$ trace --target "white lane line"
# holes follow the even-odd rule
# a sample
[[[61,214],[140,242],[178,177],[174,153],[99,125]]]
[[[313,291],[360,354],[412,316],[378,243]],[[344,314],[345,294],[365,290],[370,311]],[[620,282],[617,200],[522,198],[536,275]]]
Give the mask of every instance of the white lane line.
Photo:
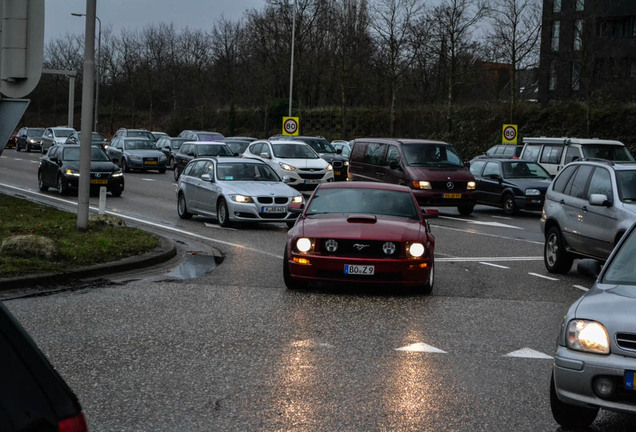
[[[509,269],[510,267],[499,265],[491,263],[485,262],[478,262],[481,264],[494,267],[505,269]]]
[[[507,240],[518,241],[523,242],[540,245],[544,245],[544,242],[540,242],[529,240],[491,234],[477,232],[477,231],[469,229],[461,229],[432,224],[433,229],[442,229],[460,232],[479,235],[484,236]]]
[[[574,285],[572,286],[583,291],[589,291],[589,288],[584,287],[579,285]]]
[[[496,262],[519,261],[541,261],[545,258],[537,256],[532,257],[460,257],[438,258],[435,259],[436,262],[489,262],[493,261]]]
[[[505,216],[501,216],[493,215],[491,217],[493,218],[507,220],[513,220],[513,218]]]
[[[420,352],[437,353],[441,353],[445,354],[446,352],[437,348],[432,346],[425,343],[417,343],[394,349],[397,351]]]
[[[496,222],[476,221],[459,218],[446,216],[439,216],[439,218],[444,219],[454,220],[464,222],[470,224],[482,225],[487,226],[516,229],[520,230],[524,230],[524,228],[516,226]]]
[[[558,278],[554,278],[539,274],[529,272],[531,273],[527,273],[530,275],[545,279],[553,281],[559,281],[559,279]]]
[[[238,229],[234,228],[226,227],[222,227],[219,225],[206,222],[204,222],[204,225],[207,227],[226,230],[231,230],[235,231]]]
[[[143,181],[154,182],[156,181],[156,179],[146,178],[142,178],[141,180]]]
[[[542,359],[552,359],[553,357],[540,352],[526,347],[521,349],[504,355],[504,356],[509,357],[523,358]]]

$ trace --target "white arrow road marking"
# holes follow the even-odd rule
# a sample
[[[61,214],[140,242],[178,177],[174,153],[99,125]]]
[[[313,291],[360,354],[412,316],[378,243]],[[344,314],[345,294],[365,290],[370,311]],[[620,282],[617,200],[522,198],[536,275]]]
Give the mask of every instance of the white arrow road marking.
[[[438,216],[441,218],[460,221],[471,224],[483,225],[488,226],[504,228],[508,228],[515,229],[524,230],[524,228],[519,227],[498,222],[493,222],[475,221],[452,217],[446,216]]]
[[[318,342],[312,339],[306,339],[308,340],[296,341],[291,344],[292,347],[301,348],[334,348],[334,346],[328,343]]]
[[[486,262],[479,262],[480,264],[495,267],[505,269],[509,269],[510,267],[494,264]]]
[[[584,287],[579,285],[573,285],[574,287],[583,291],[589,291],[589,288]]]
[[[425,343],[417,343],[394,349],[397,351],[422,352],[435,353],[446,353],[446,352],[435,347],[429,345]]]
[[[559,279],[558,278],[554,278],[539,274],[530,272],[527,274],[534,276],[545,279],[553,281],[559,281]]]
[[[552,359],[553,357],[526,347],[521,349],[504,355],[504,356],[509,357],[523,358],[546,359]]]

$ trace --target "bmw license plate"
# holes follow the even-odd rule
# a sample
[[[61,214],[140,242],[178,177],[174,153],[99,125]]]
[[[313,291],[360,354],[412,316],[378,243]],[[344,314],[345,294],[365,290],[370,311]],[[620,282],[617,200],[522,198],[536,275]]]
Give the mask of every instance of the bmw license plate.
[[[261,213],[274,214],[288,213],[287,212],[287,208],[284,206],[262,206],[261,209]]]
[[[628,390],[635,390],[634,385],[634,376],[635,372],[633,371],[626,371],[625,374],[625,388]]]
[[[461,199],[461,193],[444,193],[443,196],[443,198],[457,199]]]
[[[374,275],[374,265],[344,265],[344,273],[352,275]]]

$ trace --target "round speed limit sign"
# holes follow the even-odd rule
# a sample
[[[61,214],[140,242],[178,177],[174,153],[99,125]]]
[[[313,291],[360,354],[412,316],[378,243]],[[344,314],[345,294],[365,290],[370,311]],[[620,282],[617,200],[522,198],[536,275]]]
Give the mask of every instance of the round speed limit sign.
[[[298,135],[299,128],[298,117],[283,117],[283,134],[286,135]]]
[[[508,143],[512,143],[516,144],[517,142],[517,125],[504,125],[503,130],[502,141],[504,144]]]

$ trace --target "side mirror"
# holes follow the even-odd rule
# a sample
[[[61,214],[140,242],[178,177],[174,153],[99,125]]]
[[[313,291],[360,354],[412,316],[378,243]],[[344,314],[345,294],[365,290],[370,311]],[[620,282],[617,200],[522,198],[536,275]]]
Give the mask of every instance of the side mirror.
[[[602,265],[599,261],[592,259],[580,259],[577,264],[577,271],[581,274],[587,276],[598,277],[602,269]]]
[[[602,194],[591,194],[589,197],[589,202],[591,205],[598,206],[607,206],[607,207],[611,206],[611,202],[608,199],[606,195]]]
[[[437,209],[433,209],[422,207],[420,207],[422,214],[425,219],[433,218],[437,218],[439,215],[439,210]]]
[[[284,176],[283,177],[283,182],[287,184],[287,183],[291,183],[292,181],[291,177],[286,175]]]
[[[264,158],[269,159],[271,158],[269,153],[267,152],[262,152],[261,154],[260,152],[260,157]]]
[[[502,177],[498,174],[488,174],[486,177],[490,179],[495,180],[501,181],[502,179]]]
[[[207,173],[206,174],[202,174],[201,177],[202,180],[208,182],[212,182],[213,180],[211,174]]]
[[[400,165],[398,161],[392,160],[394,161],[391,161],[389,167],[391,168],[389,169],[395,170],[400,168]]]

